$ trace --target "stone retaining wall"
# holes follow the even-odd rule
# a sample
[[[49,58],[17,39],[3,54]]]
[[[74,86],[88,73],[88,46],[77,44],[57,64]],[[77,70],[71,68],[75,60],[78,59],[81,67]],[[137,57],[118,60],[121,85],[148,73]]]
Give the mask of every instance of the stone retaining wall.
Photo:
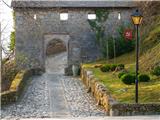
[[[36,71],[34,70],[21,70],[21,71],[17,73],[17,74],[12,82],[10,87],[9,90],[5,91],[0,94],[1,99],[1,103],[2,105],[14,102],[16,102],[20,96],[23,90],[25,85],[28,78],[33,75]]]
[[[81,69],[81,78],[83,82],[88,89],[88,93],[89,92],[96,98],[97,102],[97,104],[103,106],[106,111],[109,115],[110,116],[121,116],[138,115],[160,115],[160,104],[156,103],[158,104],[152,103],[154,104],[134,104],[118,103],[111,95],[109,91],[95,76],[92,71],[91,71],[87,69],[82,66]]]
[[[160,104],[156,103],[144,104],[127,104],[117,103],[119,104],[115,104],[111,105],[110,114],[110,115],[115,116],[124,116],[139,115],[160,115]]]
[[[110,105],[116,103],[117,103],[115,99],[111,96],[109,92],[104,85],[100,82],[99,82],[98,78],[96,78],[93,74],[93,72],[86,69],[82,67],[81,72],[81,77],[83,82],[88,89],[88,92],[92,92],[90,93],[96,98],[97,102],[98,105],[102,105],[105,109],[108,114],[109,114],[110,110]]]

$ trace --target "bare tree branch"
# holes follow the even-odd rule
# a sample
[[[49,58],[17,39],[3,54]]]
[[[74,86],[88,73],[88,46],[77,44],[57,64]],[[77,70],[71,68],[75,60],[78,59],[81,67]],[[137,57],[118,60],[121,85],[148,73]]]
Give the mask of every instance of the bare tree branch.
[[[0,85],[2,82],[1,83],[2,80],[2,76],[1,78],[2,75],[2,71],[1,73],[2,67],[2,50],[1,37],[1,21],[0,23]],[[0,90],[1,92],[1,88],[0,86]]]
[[[13,8],[9,5],[3,0],[2,1],[8,8],[12,9]]]
[[[3,33],[6,28],[7,28],[8,24],[6,24],[2,30],[1,33]]]

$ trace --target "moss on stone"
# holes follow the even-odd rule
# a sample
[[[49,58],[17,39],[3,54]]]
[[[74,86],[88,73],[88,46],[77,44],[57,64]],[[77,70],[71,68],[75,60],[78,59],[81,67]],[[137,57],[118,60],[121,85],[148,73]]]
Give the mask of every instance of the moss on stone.
[[[22,81],[24,76],[27,71],[23,70],[24,71],[20,71],[16,76],[12,82],[10,88],[10,90],[17,90],[19,86]]]

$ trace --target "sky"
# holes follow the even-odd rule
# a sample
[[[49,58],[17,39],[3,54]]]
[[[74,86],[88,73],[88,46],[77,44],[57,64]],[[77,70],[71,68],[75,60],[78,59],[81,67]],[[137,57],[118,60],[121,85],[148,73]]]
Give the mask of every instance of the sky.
[[[4,46],[6,49],[9,44],[9,40],[11,31],[13,31],[13,20],[12,13],[12,9],[10,8],[1,1],[3,0],[0,0],[0,15],[1,29],[2,33],[1,37],[2,43],[3,48]],[[10,7],[11,4],[11,0],[4,0]],[[2,57],[5,57],[5,55],[6,54],[2,53]]]

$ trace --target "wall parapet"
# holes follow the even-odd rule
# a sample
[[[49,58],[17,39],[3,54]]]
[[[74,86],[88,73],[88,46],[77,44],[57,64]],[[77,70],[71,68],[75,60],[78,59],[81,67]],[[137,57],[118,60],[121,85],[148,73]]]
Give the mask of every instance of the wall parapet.
[[[29,8],[54,8],[58,7],[65,8],[72,7],[70,8],[77,7],[87,7],[85,8],[94,7],[103,7],[101,8],[107,7],[111,7],[109,8],[116,7],[128,7],[126,8],[133,7],[137,7],[137,2],[135,1],[122,1],[116,0],[112,1],[108,0],[79,0],[80,1],[76,0],[69,0],[71,1],[65,0],[42,0],[44,1],[40,0],[31,0],[27,1],[21,0],[13,0],[11,6],[12,4],[12,7],[16,8],[20,7],[19,8],[31,7]]]
[[[135,103],[131,104],[121,103],[117,103],[119,104],[115,104],[111,105],[110,111],[110,115],[115,116],[125,116],[140,115],[160,115],[160,104],[156,103],[151,103],[141,104],[143,103],[137,104]]]

